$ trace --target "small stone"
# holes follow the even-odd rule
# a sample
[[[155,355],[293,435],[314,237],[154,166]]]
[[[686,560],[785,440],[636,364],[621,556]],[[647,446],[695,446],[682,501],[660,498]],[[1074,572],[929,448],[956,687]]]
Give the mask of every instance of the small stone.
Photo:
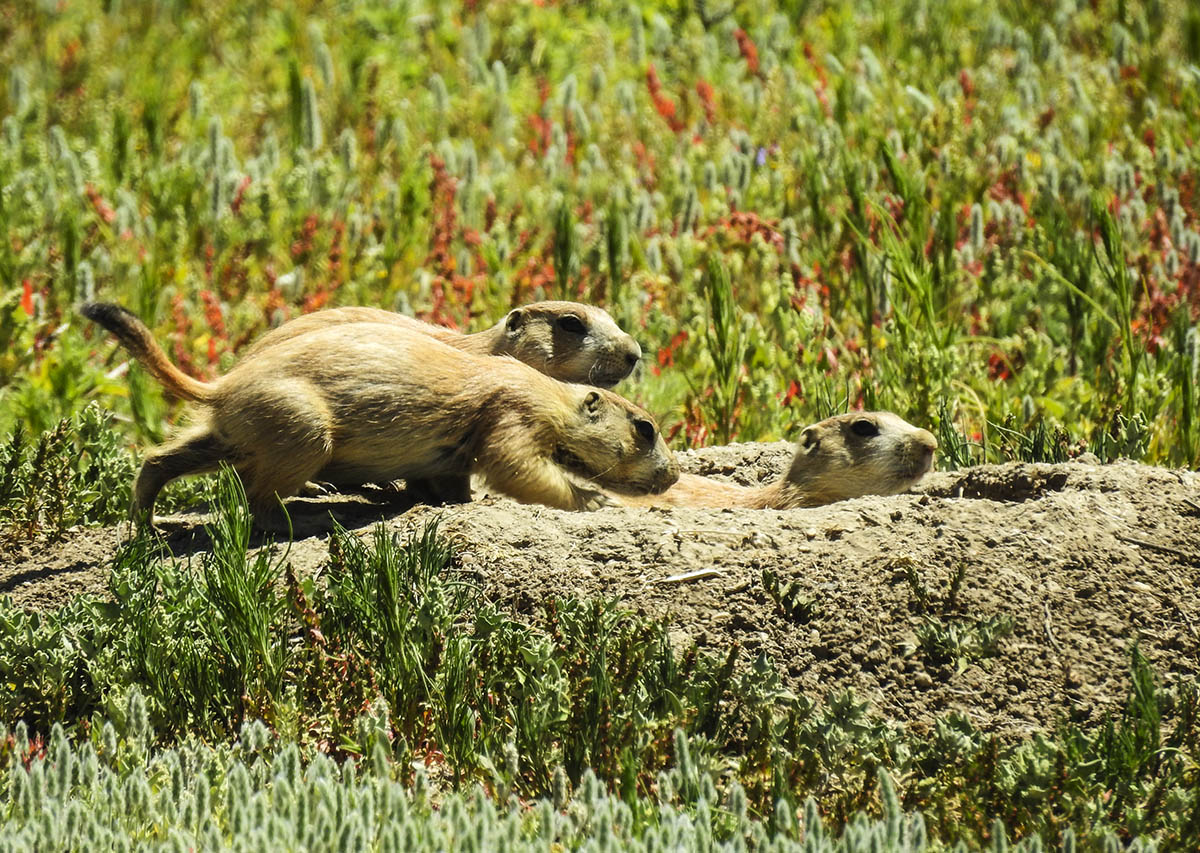
[[[915,686],[921,689],[927,689],[933,686],[933,681],[931,677],[927,672],[923,671],[916,673],[913,679]]]
[[[1080,688],[1084,683],[1084,679],[1073,666],[1067,666],[1065,674],[1065,682],[1067,687],[1072,688]]]

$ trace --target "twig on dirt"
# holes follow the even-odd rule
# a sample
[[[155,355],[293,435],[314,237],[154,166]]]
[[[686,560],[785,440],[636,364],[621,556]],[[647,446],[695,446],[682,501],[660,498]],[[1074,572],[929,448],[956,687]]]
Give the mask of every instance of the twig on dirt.
[[[665,578],[656,579],[651,583],[660,584],[685,583],[710,577],[719,576],[724,574],[721,570],[714,568],[707,568],[670,576]]]
[[[1200,562],[1200,556],[1188,553],[1175,548],[1119,534],[1115,534],[1117,539],[1126,543],[1175,556],[1186,561],[1194,563]]]
[[[1072,681],[1071,664],[1062,656],[1062,649],[1054,635],[1052,624],[1052,617],[1049,602],[1044,600],[1043,604],[1044,616],[1044,631],[1058,661],[1064,683],[1070,686]]]
[[[1044,628],[1049,642],[1056,654],[1061,655],[1061,648],[1053,633],[1051,612],[1048,601],[1044,601],[1043,605],[1045,617],[1044,620]]]
[[[1193,509],[1200,513],[1200,504],[1188,498],[1183,498],[1182,501]]]
[[[1200,642],[1200,636],[1191,618],[1183,609],[1176,600],[1168,597],[1162,593],[1158,593],[1158,596],[1162,602],[1169,604],[1182,620],[1194,640]],[[1182,579],[1170,567],[1165,567],[1165,572],[1170,579],[1174,582],[1177,588],[1186,592],[1187,588]]]
[[[739,539],[745,539],[750,535],[743,531],[733,531],[713,529],[695,529],[691,530],[681,530],[677,533],[691,535],[708,535],[720,537]]]

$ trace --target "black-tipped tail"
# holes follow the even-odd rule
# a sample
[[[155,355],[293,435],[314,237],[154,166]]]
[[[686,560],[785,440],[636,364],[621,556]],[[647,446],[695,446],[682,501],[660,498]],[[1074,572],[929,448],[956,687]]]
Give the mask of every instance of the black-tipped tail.
[[[196,401],[204,401],[210,394],[211,386],[186,375],[171,363],[144,323],[135,315],[119,305],[101,302],[89,302],[80,307],[80,312],[83,316],[101,326],[114,335],[133,357],[171,393],[181,398]]]

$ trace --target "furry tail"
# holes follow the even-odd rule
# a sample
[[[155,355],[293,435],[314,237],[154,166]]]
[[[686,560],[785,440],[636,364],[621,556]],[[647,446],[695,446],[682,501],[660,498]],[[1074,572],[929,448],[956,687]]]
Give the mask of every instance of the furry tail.
[[[85,317],[111,332],[137,361],[170,393],[185,400],[203,402],[211,397],[213,386],[190,377],[169,361],[163,349],[154,339],[149,329],[134,314],[119,306],[111,303],[91,302],[83,305],[80,310]]]

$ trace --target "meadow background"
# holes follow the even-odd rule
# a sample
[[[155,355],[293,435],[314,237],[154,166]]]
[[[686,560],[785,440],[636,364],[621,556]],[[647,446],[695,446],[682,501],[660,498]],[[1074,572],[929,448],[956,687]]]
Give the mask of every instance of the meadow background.
[[[0,222],[0,526],[9,545],[124,516],[137,451],[162,438],[183,412],[73,309],[87,298],[119,302],[142,316],[186,372],[215,377],[261,332],[299,313],[347,303],[382,306],[473,331],[525,301],[564,297],[601,304],[644,345],[645,366],[618,390],[651,409],[674,447],[794,436],[801,425],[853,406],[890,409],[938,434],[943,468],[1003,459],[1061,460],[1084,451],[1177,466],[1200,465],[1198,317],[1200,313],[1200,10],[1187,2],[897,2],[493,3],[12,0],[0,3]],[[403,631],[381,639],[360,590],[306,591],[311,607],[264,593],[285,567],[251,569],[231,483],[174,488],[175,507],[206,497],[225,509],[227,548],[189,573],[143,544],[114,569],[114,606],[86,601],[48,618],[5,609],[5,722],[33,727],[4,741],[10,767],[0,806],[28,832],[45,832],[31,790],[82,821],[96,813],[69,805],[82,777],[24,787],[42,754],[90,767],[88,798],[119,788],[145,822],[110,826],[115,838],[240,837],[233,814],[252,788],[290,815],[293,801],[271,791],[267,739],[296,802],[356,795],[300,786],[299,754],[381,755],[372,766],[411,787],[414,755],[445,772],[448,788],[484,780],[488,795],[437,810],[402,786],[420,826],[498,809],[495,827],[514,814],[519,837],[607,844],[600,825],[645,842],[647,826],[702,826],[723,841],[799,838],[793,809],[807,797],[841,829],[861,807],[883,821],[854,830],[909,844],[909,825],[880,766],[915,774],[902,808],[924,810],[931,840],[999,844],[991,821],[1054,844],[1144,833],[1184,850],[1200,834],[1194,718],[1183,716],[1179,767],[1158,760],[1158,719],[1135,688],[1129,719],[1110,732],[1077,733],[1002,762],[979,746],[971,765],[900,743],[836,703],[819,718],[771,692],[767,673],[728,730],[710,717],[721,692],[694,695],[670,674],[630,691],[659,698],[571,753],[622,692],[608,684],[579,714],[523,723],[514,709],[483,716],[467,699],[432,689],[469,682],[443,657],[445,638],[507,621],[457,601],[394,673],[350,678],[352,697],[328,695],[296,675],[329,663],[329,649],[308,642],[303,657],[274,658],[299,615],[322,612],[339,626],[343,668],[418,642]],[[463,660],[508,680],[523,659],[583,673],[584,650],[549,632],[506,658],[484,643],[462,647]],[[375,678],[405,710],[403,738],[353,734]],[[199,771],[218,789],[234,764],[240,793],[176,820]],[[139,613],[179,629],[123,647]],[[371,787],[371,809],[394,790],[343,777],[346,792]],[[421,576],[409,588],[455,590],[457,581]],[[183,643],[155,664],[143,661],[170,636]],[[687,736],[703,737],[701,769],[687,757]],[[520,803],[551,796],[550,818]],[[418,546],[379,540],[373,554]],[[221,646],[220,631],[244,638],[244,647]]]

